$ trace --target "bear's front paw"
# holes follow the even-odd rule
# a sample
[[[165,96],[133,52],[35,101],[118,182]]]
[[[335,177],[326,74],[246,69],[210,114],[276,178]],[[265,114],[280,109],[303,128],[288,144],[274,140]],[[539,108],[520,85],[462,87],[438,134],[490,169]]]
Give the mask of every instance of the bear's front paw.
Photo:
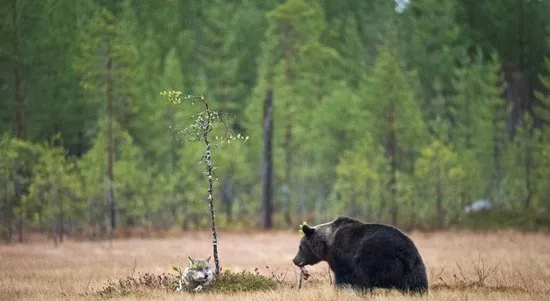
[[[200,286],[198,286],[192,291],[197,292],[201,292],[203,289],[203,287],[199,285]]]

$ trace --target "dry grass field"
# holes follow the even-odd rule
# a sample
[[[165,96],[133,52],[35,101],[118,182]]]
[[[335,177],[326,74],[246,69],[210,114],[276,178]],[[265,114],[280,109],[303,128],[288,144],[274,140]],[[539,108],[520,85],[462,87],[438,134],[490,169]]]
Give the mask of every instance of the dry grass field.
[[[524,234],[513,232],[489,233],[451,233],[411,234],[423,257],[429,271],[430,293],[423,297],[409,297],[390,291],[378,290],[368,297],[358,295],[353,292],[333,289],[329,284],[328,267],[323,263],[308,268],[313,276],[303,283],[300,291],[296,286],[299,271],[290,263],[297,249],[299,236],[294,232],[251,234],[220,233],[220,259],[223,267],[233,270],[246,269],[252,272],[256,267],[260,273],[270,275],[274,273],[288,284],[275,291],[228,294],[203,293],[192,295],[173,293],[161,290],[140,290],[125,296],[113,296],[110,300],[241,300],[245,301],[262,300],[316,301],[389,300],[550,300],[550,236],[543,234]],[[76,242],[68,241],[56,249],[51,243],[40,242],[21,245],[0,246],[0,300],[101,300],[97,293],[109,280],[113,281],[130,275],[172,273],[169,266],[174,263],[185,264],[187,256],[206,257],[211,253],[210,238],[208,232],[188,234],[180,238],[116,240],[112,242]]]

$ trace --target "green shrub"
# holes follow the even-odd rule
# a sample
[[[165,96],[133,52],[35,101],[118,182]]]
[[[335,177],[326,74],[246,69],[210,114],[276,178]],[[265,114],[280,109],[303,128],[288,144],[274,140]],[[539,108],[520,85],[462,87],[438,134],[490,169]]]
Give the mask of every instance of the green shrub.
[[[95,293],[104,298],[110,298],[118,296],[124,296],[137,293],[138,291],[149,290],[162,290],[174,292],[176,294],[175,290],[178,286],[178,276],[173,274],[165,274],[157,275],[148,273],[136,277],[134,276],[128,276],[117,281],[110,281]],[[257,272],[253,273],[246,271],[235,273],[228,270],[224,270],[219,277],[215,278],[211,285],[204,288],[204,292],[215,292],[224,293],[245,292],[271,290],[276,289],[281,281],[274,276],[268,277],[261,275]]]
[[[106,285],[96,292],[100,297],[107,298],[118,296],[125,296],[142,289],[153,289],[174,291],[178,284],[177,276],[168,274],[156,275],[150,273],[146,273],[137,277],[132,276],[128,276],[117,281],[109,281]]]
[[[253,273],[246,271],[242,271],[238,273],[235,273],[225,270],[213,281],[212,285],[209,289],[209,291],[226,293],[224,292],[244,292],[270,290],[276,289],[278,285],[277,280],[272,277],[268,277],[261,275],[258,273]]]

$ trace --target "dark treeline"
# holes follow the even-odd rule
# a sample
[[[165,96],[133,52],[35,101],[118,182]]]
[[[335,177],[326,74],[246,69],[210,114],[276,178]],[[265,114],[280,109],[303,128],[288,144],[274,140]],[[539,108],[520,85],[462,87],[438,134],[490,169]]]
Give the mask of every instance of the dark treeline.
[[[63,239],[63,234],[85,237],[101,237],[111,231],[186,229],[208,228],[207,181],[201,161],[203,145],[181,139],[169,126],[188,124],[193,113],[188,106],[172,106],[159,92],[176,89],[192,95],[205,95],[216,110],[225,113],[234,132],[251,137],[246,143],[221,144],[213,150],[216,170],[215,197],[220,228],[242,228],[265,223],[260,220],[273,215],[273,227],[295,227],[304,220],[320,223],[341,214],[394,224],[410,230],[461,227],[514,226],[533,229],[550,224],[550,17],[550,1],[524,0],[407,0],[385,1],[345,0],[219,0],[197,1],[164,0],[152,1],[120,0],[71,1],[66,0],[5,0],[0,2],[0,233],[6,241],[23,240],[29,231],[55,234],[55,239]],[[272,139],[264,138],[264,100],[271,100]],[[470,214],[464,208],[477,200],[489,200],[490,211]],[[265,162],[272,160],[273,183],[261,182]],[[274,198],[264,197],[263,191],[272,191]],[[271,141],[273,149],[266,148],[263,141]]]

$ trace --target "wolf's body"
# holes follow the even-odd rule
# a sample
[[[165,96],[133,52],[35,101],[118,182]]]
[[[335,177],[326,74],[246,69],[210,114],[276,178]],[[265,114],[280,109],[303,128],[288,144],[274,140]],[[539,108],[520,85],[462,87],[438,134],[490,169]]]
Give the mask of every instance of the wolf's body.
[[[206,287],[210,285],[213,279],[213,275],[211,267],[209,262],[210,258],[204,259],[193,259],[189,256],[189,265],[180,276],[179,285],[178,289],[176,291],[186,290],[190,292],[195,292],[202,291]]]

